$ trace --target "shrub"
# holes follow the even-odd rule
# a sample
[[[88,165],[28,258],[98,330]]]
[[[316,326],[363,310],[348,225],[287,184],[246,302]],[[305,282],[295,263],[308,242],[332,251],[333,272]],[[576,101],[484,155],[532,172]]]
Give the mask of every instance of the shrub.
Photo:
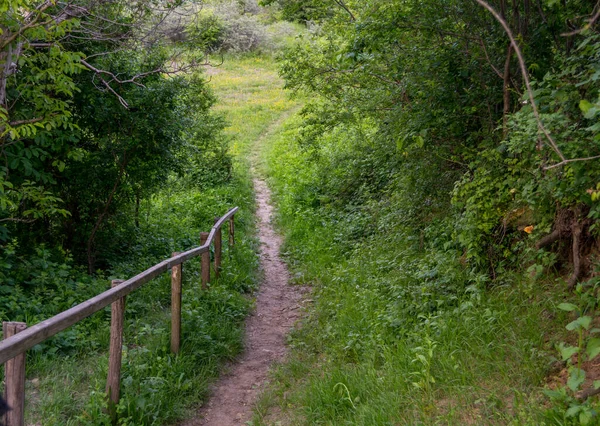
[[[219,50],[223,43],[226,33],[226,25],[222,18],[209,11],[202,11],[196,15],[194,22],[186,28],[186,37],[191,44],[201,49],[211,52]]]
[[[229,22],[224,41],[222,45],[222,50],[237,52],[247,52],[257,50],[267,41],[267,35],[264,26],[260,23],[256,17],[244,15],[236,19]]]

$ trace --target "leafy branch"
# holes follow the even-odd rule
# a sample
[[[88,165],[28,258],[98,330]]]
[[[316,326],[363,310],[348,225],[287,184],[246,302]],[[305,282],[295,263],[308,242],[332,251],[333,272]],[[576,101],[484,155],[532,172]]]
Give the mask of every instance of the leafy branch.
[[[506,21],[495,9],[484,0],[474,0],[480,5],[491,13],[496,20],[500,23],[510,40],[511,45],[515,52],[526,88],[529,100],[538,128],[544,135],[548,144],[557,155],[561,161],[552,165],[543,167],[546,170],[562,166],[569,163],[592,160],[600,158],[600,155],[581,158],[567,159],[560,149],[548,130],[543,124],[535,99],[531,85],[523,53],[512,32]]]

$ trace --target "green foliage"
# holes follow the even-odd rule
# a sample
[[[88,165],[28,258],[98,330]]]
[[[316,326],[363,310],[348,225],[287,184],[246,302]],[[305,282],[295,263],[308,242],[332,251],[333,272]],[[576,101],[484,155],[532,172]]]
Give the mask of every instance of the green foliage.
[[[54,22],[50,17],[49,10],[41,9],[36,16],[35,7],[30,2],[10,1],[4,3],[5,11],[0,19],[0,25],[3,29],[0,39],[0,49],[3,53],[0,98],[0,144],[6,160],[0,170],[0,214],[2,222],[23,221],[33,221],[42,217],[54,217],[67,213],[60,207],[61,201],[54,192],[48,190],[48,183],[53,181],[53,174],[64,169],[64,162],[52,155],[56,152],[62,150],[68,142],[64,132],[73,132],[76,128],[72,121],[71,98],[79,89],[73,79],[84,69],[80,62],[84,54],[71,51],[62,44],[55,41],[76,30],[80,22],[76,19]],[[48,44],[52,47],[41,50],[33,45],[33,41]],[[4,223],[0,227],[0,237],[7,238],[7,228]],[[30,12],[32,16],[28,25],[24,19]],[[40,21],[53,22],[48,25],[40,25]],[[48,167],[41,167],[46,162]]]
[[[281,10],[283,19],[304,23],[310,21],[317,21],[325,17],[330,15],[330,9],[333,4],[327,4],[318,0],[261,0],[259,4],[266,5],[277,5]]]
[[[552,164],[554,160],[546,149],[541,149],[542,141],[538,137],[538,127],[531,108],[525,107],[510,117],[508,137],[497,146],[488,148],[473,156],[470,167],[474,172],[465,175],[456,188],[454,194],[455,205],[464,210],[456,234],[472,258],[484,263],[489,255],[485,248],[494,244],[493,251],[499,259],[512,258],[514,264],[514,241],[519,231],[516,226],[536,225],[535,237],[549,232],[555,217],[557,205],[564,209],[584,205],[590,219],[598,217],[598,205],[591,200],[600,170],[596,161],[572,162],[562,167],[545,170],[540,166]],[[536,98],[542,112],[542,119],[559,144],[560,149],[570,158],[584,158],[593,155],[600,147],[597,130],[589,119],[580,110],[581,97],[586,95],[597,96],[594,73],[598,63],[598,44],[593,42],[598,36],[591,36],[584,39],[576,50],[577,54],[565,58],[561,53],[556,60],[557,66],[535,85]],[[502,245],[490,242],[503,240]],[[538,139],[538,144],[531,143]]]
[[[226,27],[225,22],[212,11],[201,11],[196,17],[193,23],[186,28],[186,34],[189,42],[198,48],[206,50],[210,52],[219,50],[223,43],[225,35]]]
[[[576,336],[576,346],[561,341],[557,346],[562,361],[566,363],[568,378],[564,386],[553,389],[546,390],[545,394],[556,404],[548,411],[548,416],[563,417],[568,424],[592,425],[598,422],[599,408],[598,403],[591,398],[580,398],[581,392],[590,392],[600,387],[600,381],[587,379],[587,373],[592,368],[594,361],[600,354],[600,339],[596,337],[600,330],[592,325],[593,317],[597,314],[598,300],[596,295],[597,279],[593,279],[577,286],[576,293],[578,304],[568,303],[560,303],[557,308],[577,316],[564,327]]]
[[[108,268],[127,252],[139,232],[139,211],[141,202],[157,192],[173,174],[186,177],[189,185],[209,186],[222,184],[231,178],[231,157],[227,154],[228,144],[222,134],[224,120],[209,111],[215,100],[200,74],[167,73],[181,48],[161,40],[153,21],[162,19],[168,11],[156,9],[156,3],[127,2],[125,14],[122,2],[83,5],[76,13],[64,13],[62,4],[10,1],[1,19],[0,52],[3,59],[0,70],[0,142],[6,161],[0,169],[0,239],[5,242],[17,238],[18,257],[30,255],[39,244],[71,252],[76,264],[87,263],[89,273]],[[147,38],[143,44],[136,37]],[[196,56],[189,52],[190,62]]]
[[[0,317],[5,321],[23,321],[29,324],[36,323],[56,313],[69,308],[104,290],[106,285],[101,280],[90,277],[82,270],[73,264],[72,256],[68,253],[54,251],[42,246],[36,247],[34,255],[26,256],[19,256],[17,242],[15,240],[5,244],[2,248],[0,279],[0,291],[2,295],[0,306]]]
[[[535,423],[543,419],[544,413],[539,404],[530,399],[517,404],[521,413],[504,409],[508,401],[521,392],[527,393],[539,384],[551,359],[543,338],[548,323],[538,321],[541,312],[552,307],[554,297],[549,289],[540,300],[534,295],[524,298],[517,276],[513,276],[512,286],[505,286],[488,293],[484,290],[487,277],[463,266],[454,245],[448,243],[452,233],[452,221],[423,204],[421,214],[429,219],[419,225],[406,217],[409,209],[403,206],[414,192],[401,193],[393,180],[385,193],[373,190],[379,183],[371,178],[361,182],[374,192],[347,193],[348,180],[337,177],[335,166],[349,165],[348,174],[352,176],[357,144],[342,146],[341,140],[353,140],[345,133],[335,136],[335,131],[320,138],[318,147],[307,147],[300,138],[302,119],[294,118],[289,120],[268,151],[269,173],[278,207],[278,222],[286,236],[285,252],[295,281],[313,285],[312,307],[305,322],[292,338],[293,359],[276,374],[276,386],[261,404],[278,404],[284,416],[302,424],[322,422],[334,424],[431,424],[440,423],[459,424],[467,418],[475,422],[491,419],[503,423],[529,418]],[[352,201],[364,209],[364,215],[346,206]],[[324,185],[322,170],[327,170],[332,178]],[[255,424],[261,424],[257,413]]]
[[[598,161],[570,161],[553,168],[560,160],[544,139],[523,87],[522,76],[502,28],[475,2],[412,1],[338,2],[313,33],[303,36],[284,56],[281,69],[288,88],[312,99],[268,150],[268,169],[278,208],[278,221],[286,237],[285,250],[295,281],[314,285],[314,307],[293,340],[294,358],[276,376],[278,384],[271,389],[284,417],[300,424],[563,424],[595,422],[596,402],[575,404],[573,390],[562,392],[572,400],[548,401],[541,388],[553,360],[552,335],[563,333],[561,321],[544,320],[564,298],[550,275],[569,262],[563,252],[544,252],[534,248],[534,242],[554,230],[568,233],[573,219],[584,225],[586,251],[591,249],[596,234],[587,234],[597,221]],[[568,160],[598,156],[597,102],[597,36],[593,28],[575,35],[567,44],[561,37],[565,20],[579,21],[591,11],[583,2],[542,4],[543,17],[520,2],[497,3],[524,52],[542,122]],[[596,355],[596,340],[561,345],[562,357]],[[568,328],[586,337],[594,316],[591,312],[570,323]],[[580,390],[586,375],[577,367],[569,369],[569,386]],[[506,89],[503,72],[511,78]]]

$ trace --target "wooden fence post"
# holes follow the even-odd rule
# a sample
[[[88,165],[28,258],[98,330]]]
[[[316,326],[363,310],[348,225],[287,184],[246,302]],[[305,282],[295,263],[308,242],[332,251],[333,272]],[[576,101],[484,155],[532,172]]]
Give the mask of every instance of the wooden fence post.
[[[172,266],[171,275],[171,289],[172,293],[171,298],[171,353],[178,354],[180,349],[181,327],[181,313],[182,291],[182,268],[183,264]],[[180,254],[180,252],[173,252],[172,257],[176,256]]]
[[[214,252],[215,250],[214,260],[215,278],[219,277],[220,268],[222,256],[222,231],[220,226],[215,234],[214,245]],[[215,223],[220,219],[219,217],[215,218]]]
[[[208,250],[201,254],[201,281],[203,289],[207,289],[207,285],[210,280],[210,250]],[[209,233],[203,232],[200,235],[200,241],[201,245],[204,245],[208,239]]]
[[[24,420],[25,382],[25,351],[5,363],[5,395],[6,401],[11,410],[6,413],[4,417],[4,424],[7,426],[24,426]],[[3,337],[6,339],[26,329],[26,324],[21,322],[3,322]]]
[[[231,253],[231,249],[234,247],[235,239],[235,235],[234,216],[236,215],[232,215],[229,220],[229,249]]]
[[[118,403],[120,395],[120,379],[122,355],[125,303],[125,296],[111,304],[111,322],[110,337],[109,360],[108,374],[106,387],[106,391],[108,398],[108,411],[114,422],[116,419],[116,406]],[[111,287],[115,287],[124,282],[123,280],[111,280]]]

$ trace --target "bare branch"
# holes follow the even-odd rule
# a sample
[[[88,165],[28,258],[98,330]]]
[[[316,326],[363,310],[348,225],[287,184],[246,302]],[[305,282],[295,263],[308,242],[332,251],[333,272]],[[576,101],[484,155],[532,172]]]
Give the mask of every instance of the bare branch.
[[[96,68],[83,59],[80,60],[82,65],[99,75],[107,75],[111,77],[111,81],[113,81],[119,84],[132,83],[137,85],[141,87],[146,87],[143,85],[135,80],[154,73],[162,72],[162,67],[156,70],[143,73],[137,75],[127,80],[121,80],[113,73],[109,71]],[[106,81],[102,80],[106,83],[107,85]]]
[[[599,2],[595,5],[594,9],[597,9],[596,14],[595,12],[594,16],[587,20],[587,24],[585,24],[582,28],[569,32],[560,34],[562,35],[560,36],[568,37],[579,34],[580,33],[592,27],[596,21],[600,18],[600,2]]]
[[[13,121],[8,124],[12,127],[20,125],[28,124],[32,124],[43,120],[47,117],[39,117],[30,119],[23,120]]]
[[[100,79],[103,84],[109,91],[115,95],[121,104],[124,108],[129,109],[129,105],[128,104],[123,97],[118,94],[104,79],[100,78]]]
[[[497,74],[500,79],[504,80],[504,76],[503,75],[494,65],[490,59],[484,42],[479,36],[479,42],[483,50],[488,63],[496,74]]]
[[[535,100],[531,86],[527,69],[521,49],[515,39],[511,30],[505,20],[484,0],[474,0],[491,13],[498,22],[502,25],[510,40],[512,46],[515,51],[526,88],[536,122],[539,130],[544,134],[549,145],[563,162],[568,161],[542,122]]]
[[[4,219],[0,219],[0,222],[9,222],[28,223],[32,223],[36,221],[36,219],[31,219],[13,218],[2,218]]]
[[[342,8],[350,15],[351,19],[353,22],[357,20],[356,19],[354,15],[344,2],[343,0],[333,0],[333,2],[340,6]]]
[[[581,158],[570,159],[566,159],[558,163],[554,164],[553,165],[544,167],[545,170],[554,169],[552,168],[560,167],[566,164],[576,162],[587,161],[596,159],[600,159],[600,155],[596,155],[596,156]]]

